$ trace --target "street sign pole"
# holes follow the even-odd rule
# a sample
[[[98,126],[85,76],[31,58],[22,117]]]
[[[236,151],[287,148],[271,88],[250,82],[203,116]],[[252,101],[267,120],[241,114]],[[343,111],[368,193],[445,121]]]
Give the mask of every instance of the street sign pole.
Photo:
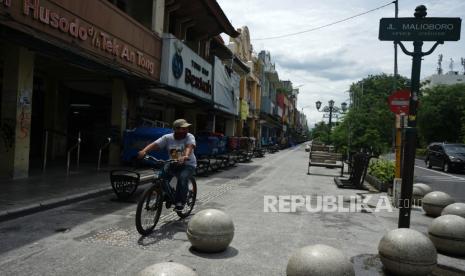
[[[415,159],[416,139],[416,118],[417,110],[421,67],[422,49],[423,41],[414,41],[414,50],[412,58],[411,87],[411,93],[409,105],[408,125],[405,131],[405,139],[406,139],[404,156],[402,181],[401,188],[401,194],[399,208],[399,213],[398,228],[410,228],[410,221],[414,172]]]
[[[414,173],[416,140],[416,120],[420,82],[421,61],[423,56],[431,54],[439,44],[443,44],[444,41],[456,41],[460,39],[461,18],[425,18],[427,13],[425,5],[420,5],[415,9],[414,18],[384,18],[380,20],[380,25],[379,40],[391,40],[397,42],[406,55],[412,56],[411,91],[409,102],[408,123],[405,132],[405,143],[402,166],[402,174],[401,195],[398,203],[399,207],[399,213],[398,228],[410,228],[410,221]],[[422,52],[423,41],[436,41],[433,47],[427,52]],[[413,41],[414,51],[410,53],[400,41]]]

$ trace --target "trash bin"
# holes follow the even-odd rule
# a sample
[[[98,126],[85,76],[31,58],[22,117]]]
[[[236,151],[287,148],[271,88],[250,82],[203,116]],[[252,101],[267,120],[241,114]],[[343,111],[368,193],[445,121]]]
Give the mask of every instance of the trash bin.
[[[115,193],[120,200],[125,200],[129,198],[136,190],[140,182],[140,174],[136,172],[132,171],[122,170],[114,170],[110,172],[110,177],[111,185]]]

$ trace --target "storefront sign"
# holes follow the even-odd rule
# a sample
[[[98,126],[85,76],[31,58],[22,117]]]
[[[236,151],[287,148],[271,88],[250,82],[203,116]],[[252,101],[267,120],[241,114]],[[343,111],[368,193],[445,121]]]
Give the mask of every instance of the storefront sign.
[[[121,39],[111,34],[98,28],[87,20],[74,14],[50,1],[30,0],[24,0],[20,8],[18,2],[14,2],[11,11],[13,18],[35,28],[61,38],[81,47],[90,49],[95,52],[105,56],[124,65],[127,65],[138,70],[151,77],[155,77],[156,69],[158,62],[152,57]],[[0,0],[0,5],[10,8],[11,4],[11,0]],[[113,11],[108,9],[107,14]],[[99,4],[97,0],[94,4]]]
[[[171,34],[164,34],[163,43],[161,73],[161,82],[174,87],[182,89],[202,98],[211,100],[213,91],[212,82],[212,66],[188,47],[178,40]]]
[[[215,108],[223,111],[233,115],[238,115],[239,98],[240,90],[240,76],[236,73],[230,68],[224,65],[219,58],[215,57],[214,60],[214,94],[213,99],[215,104]]]

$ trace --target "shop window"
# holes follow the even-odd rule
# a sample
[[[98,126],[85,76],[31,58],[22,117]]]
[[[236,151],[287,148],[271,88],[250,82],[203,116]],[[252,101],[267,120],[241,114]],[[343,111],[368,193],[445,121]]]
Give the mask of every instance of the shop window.
[[[107,1],[113,4],[119,8],[121,10],[125,12],[127,12],[127,4],[125,0],[109,0]]]
[[[151,29],[152,27],[152,10],[153,0],[140,0],[136,1],[118,0],[107,0],[116,6],[121,10],[146,27],[146,28]]]

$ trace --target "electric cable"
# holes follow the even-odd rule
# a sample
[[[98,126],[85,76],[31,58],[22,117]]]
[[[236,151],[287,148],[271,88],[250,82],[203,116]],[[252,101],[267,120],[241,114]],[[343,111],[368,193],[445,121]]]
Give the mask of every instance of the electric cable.
[[[277,36],[261,38],[254,39],[250,39],[255,41],[260,40],[264,40],[277,39],[286,37],[293,36],[318,30],[327,27],[343,22],[347,21],[354,18],[370,13],[395,3],[397,1],[393,1],[391,2],[386,4],[370,10],[349,17],[330,23],[317,27],[306,30],[293,33],[285,34]]]

